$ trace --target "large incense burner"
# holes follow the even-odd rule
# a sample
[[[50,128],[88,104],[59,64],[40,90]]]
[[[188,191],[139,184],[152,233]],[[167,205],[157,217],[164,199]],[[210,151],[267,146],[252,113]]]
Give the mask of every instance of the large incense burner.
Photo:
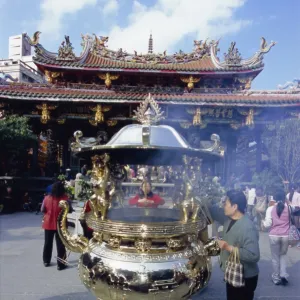
[[[156,124],[163,118],[163,114],[154,99],[149,95],[135,113],[140,124],[124,126],[106,145],[98,145],[96,139],[82,137],[82,132],[74,133],[76,141],[72,146],[77,155],[91,159],[93,164],[92,179],[95,194],[88,200],[92,211],[85,215],[87,225],[94,230],[93,237],[89,242],[84,236],[70,236],[66,226],[68,207],[67,202],[61,201],[62,212],[59,218],[59,233],[65,246],[72,251],[80,253],[79,272],[82,282],[98,299],[105,300],[175,299],[187,299],[208,285],[211,273],[210,255],[218,255],[219,249],[215,241],[207,239],[207,226],[212,222],[205,203],[197,197],[197,189],[199,185],[197,174],[202,159],[218,158],[223,155],[218,135],[212,135],[211,145],[205,149],[193,149],[172,127]],[[122,182],[126,173],[124,168],[125,164],[134,164],[156,166],[179,166],[178,179],[171,201],[157,208],[143,207],[130,207],[122,192]],[[151,180],[146,170],[143,175],[144,180]],[[147,202],[147,192],[144,190],[144,197]]]

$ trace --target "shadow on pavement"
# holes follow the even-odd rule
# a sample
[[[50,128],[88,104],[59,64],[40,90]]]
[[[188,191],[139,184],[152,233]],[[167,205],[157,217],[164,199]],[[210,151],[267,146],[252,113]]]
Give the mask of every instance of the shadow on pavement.
[[[68,299],[77,300],[95,300],[95,296],[94,298],[89,292],[83,292],[79,293],[70,293],[57,296],[53,296],[44,298],[39,299],[41,300],[70,300]]]

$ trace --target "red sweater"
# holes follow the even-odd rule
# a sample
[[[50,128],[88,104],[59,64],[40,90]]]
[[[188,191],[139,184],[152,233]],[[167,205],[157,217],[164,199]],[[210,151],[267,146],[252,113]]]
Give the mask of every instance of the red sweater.
[[[91,210],[90,204],[90,200],[87,200],[85,203],[83,210],[84,214],[90,212]],[[87,226],[87,230],[89,231],[93,231],[93,229],[92,229]]]
[[[42,228],[46,230],[57,230],[57,222],[58,216],[61,210],[59,206],[59,201],[64,200],[68,200],[68,198],[66,195],[59,198],[51,197],[53,196],[49,195],[45,197],[43,201],[44,213]]]
[[[141,200],[140,195],[137,195],[133,198],[129,200],[129,205],[140,207],[147,207],[156,208],[160,205],[162,205],[166,202],[158,195],[157,194],[153,194],[152,197],[147,197],[148,200],[152,200],[155,202],[151,203],[139,203],[138,201],[140,198]]]

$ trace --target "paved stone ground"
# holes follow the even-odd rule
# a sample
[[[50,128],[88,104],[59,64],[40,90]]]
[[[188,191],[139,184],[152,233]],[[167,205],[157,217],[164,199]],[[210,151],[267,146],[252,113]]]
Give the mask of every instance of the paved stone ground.
[[[41,215],[37,215],[28,213],[17,213],[10,215],[0,215],[0,300],[66,300],[70,299],[79,300],[93,300],[94,298],[84,287],[80,281],[77,272],[77,255],[71,254],[69,261],[72,267],[60,272],[56,270],[55,264],[51,267],[45,268],[42,263],[43,232],[40,226],[41,222]],[[257,299],[266,300],[275,300],[279,299],[294,300],[300,300],[300,251],[296,249],[290,249],[288,254],[289,262],[290,283],[288,287],[278,286],[274,286],[270,279],[271,270],[270,253],[267,234],[263,233],[260,239],[261,248],[260,275],[259,284],[256,294]],[[225,300],[225,287],[222,280],[223,275],[219,269],[216,259],[214,259],[214,268],[212,277],[208,288],[202,293],[193,299],[220,300]]]

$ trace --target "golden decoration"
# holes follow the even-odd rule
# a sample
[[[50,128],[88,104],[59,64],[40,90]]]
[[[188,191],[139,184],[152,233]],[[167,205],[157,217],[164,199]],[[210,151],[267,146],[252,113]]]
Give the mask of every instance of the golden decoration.
[[[179,205],[181,212],[181,220],[186,223],[190,220],[195,221],[198,219],[198,215],[200,208],[200,204],[198,200],[196,200],[194,193],[194,189],[191,178],[191,174],[190,170],[192,158],[185,155],[183,157],[184,168],[182,173],[183,185],[183,199]]]
[[[181,122],[179,123],[181,127],[185,129],[189,129],[192,124],[193,123],[187,122]]]
[[[236,130],[240,128],[241,127],[243,126],[241,124],[231,123],[230,126],[232,129]]]
[[[87,248],[89,242],[87,238],[81,235],[74,235],[72,236],[69,232],[67,226],[67,216],[69,212],[69,206],[68,202],[63,200],[59,202],[59,206],[62,208],[62,212],[59,214],[58,221],[59,226],[60,230],[59,231],[59,235],[63,243],[67,248],[73,252],[79,253],[83,253]]]
[[[57,107],[58,106],[50,105],[49,105],[45,103],[41,104],[43,105],[36,105],[37,109],[40,110],[41,110],[41,116],[40,120],[42,124],[47,124],[50,119],[51,119],[50,112],[52,110],[56,109]]]
[[[253,78],[251,77],[247,78],[238,78],[238,82],[244,84],[245,84],[244,87],[245,90],[247,90],[251,89],[251,86]]]
[[[137,251],[138,252],[143,253],[147,252],[151,249],[152,243],[153,242],[149,239],[137,239],[135,242],[135,247]]]
[[[92,123],[90,122],[91,124],[95,126],[99,123],[103,123],[104,121],[104,112],[107,112],[111,110],[111,106],[103,106],[99,104],[97,104],[96,107],[90,107],[90,110],[94,112],[95,112],[94,122]]]
[[[138,122],[144,125],[154,125],[166,118],[163,115],[164,113],[158,105],[157,103],[151,95],[149,92],[149,96],[145,99],[137,109],[138,110],[134,110],[134,115]]]
[[[58,119],[57,122],[60,126],[61,125],[65,124],[66,120],[67,119]]]
[[[96,126],[99,124],[94,120],[89,120],[89,122],[92,126]]]
[[[187,83],[187,88],[189,92],[194,88],[194,83],[198,83],[200,80],[200,78],[196,78],[191,75],[192,76],[186,77],[180,77],[180,80],[185,83]]]
[[[109,127],[111,127],[115,126],[118,122],[117,120],[116,120],[110,120],[106,121],[106,122]]]
[[[201,125],[202,123],[201,113],[201,109],[199,107],[198,109],[197,107],[196,112],[193,118],[193,124],[194,126]]]
[[[108,241],[108,245],[113,248],[120,248],[121,240],[121,238],[119,237],[110,237]]]
[[[203,110],[199,107],[195,109],[187,109],[186,111],[190,114],[194,114],[193,119],[193,125],[196,126],[201,126],[203,124],[202,119],[202,115],[206,114],[207,112],[207,110]]]
[[[5,110],[3,109],[4,110],[0,110],[0,119],[4,118],[5,114]],[[0,103],[0,109],[5,107],[5,104],[4,103]]]
[[[98,74],[98,77],[102,80],[104,80],[105,85],[107,89],[110,89],[111,88],[112,82],[113,80],[117,80],[118,79],[120,75],[112,75],[109,73],[105,73],[107,74]]]
[[[172,238],[167,240],[167,245],[170,250],[178,250],[176,249],[181,248],[185,246],[186,246],[184,242],[181,238]]]
[[[250,108],[248,113],[246,117],[246,122],[244,123],[248,126],[250,126],[254,125],[254,109],[252,108]]]
[[[245,125],[249,127],[253,127],[254,125],[254,116],[259,114],[262,111],[260,110],[256,110],[253,108],[249,108],[248,110],[244,110],[244,109],[239,108],[237,109],[240,114],[246,116],[245,123]]]
[[[92,166],[93,164],[92,173],[92,182],[94,187],[94,193],[90,199],[90,204],[92,212],[96,218],[100,217],[102,221],[106,219],[107,210],[110,206],[110,201],[109,197],[106,192],[107,191],[108,183],[110,176],[110,170],[108,166],[108,163],[110,159],[110,155],[106,154],[100,155],[96,155],[92,157]]]
[[[52,83],[54,82],[54,78],[55,79],[62,75],[64,73],[58,72],[54,72],[47,70],[45,72],[45,77],[47,81],[47,82]]]

